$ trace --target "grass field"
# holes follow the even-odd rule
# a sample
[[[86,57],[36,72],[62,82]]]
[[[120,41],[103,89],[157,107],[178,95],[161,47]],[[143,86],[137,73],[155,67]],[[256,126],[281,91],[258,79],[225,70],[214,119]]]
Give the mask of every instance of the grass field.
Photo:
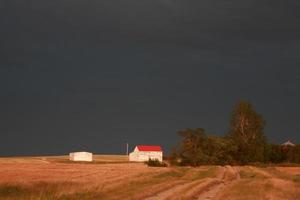
[[[263,167],[245,166],[241,167],[223,166],[204,166],[196,168],[186,167],[167,167],[163,168],[149,167],[142,163],[129,163],[127,156],[109,155],[95,155],[95,162],[89,163],[76,163],[68,161],[68,156],[32,157],[28,157],[0,158],[0,200],[14,200],[18,199],[31,200],[89,200],[98,199],[113,200],[122,199],[145,200],[165,199],[166,200],[211,199],[228,200],[249,199],[261,200],[265,199],[284,200],[300,200],[300,167]]]
[[[0,158],[0,164],[3,163],[51,163],[75,163],[69,161],[69,155],[64,155],[62,156],[47,156],[27,157],[6,157]],[[124,163],[128,162],[128,156],[124,155],[93,155],[93,162],[89,162],[90,164],[101,163]]]

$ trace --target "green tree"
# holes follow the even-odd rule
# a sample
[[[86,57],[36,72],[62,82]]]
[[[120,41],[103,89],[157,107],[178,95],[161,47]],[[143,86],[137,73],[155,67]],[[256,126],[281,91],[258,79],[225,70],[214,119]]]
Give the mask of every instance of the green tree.
[[[272,144],[267,144],[265,147],[265,162],[278,163],[285,162],[287,159],[287,154],[283,151],[281,146],[280,145]]]
[[[300,163],[300,145],[296,145],[296,146],[289,147],[288,151],[287,152],[287,161],[289,162],[296,163]]]
[[[262,116],[255,112],[250,103],[245,101],[239,101],[236,105],[232,113],[229,132],[228,135],[228,139],[232,141],[233,144],[237,147],[237,151],[233,152],[233,158],[241,164],[245,164],[251,162],[260,162],[265,161],[264,159],[265,151],[266,139],[263,132],[265,124],[264,120],[263,120]]]
[[[179,151],[177,155],[181,160],[183,164],[188,164],[193,166],[197,166],[206,162],[208,158],[205,156],[203,150],[204,144],[207,139],[204,129],[199,128],[195,129],[188,129],[181,131],[177,132],[182,138],[178,151]]]
[[[208,136],[203,148],[204,149],[204,153],[209,159],[207,160],[207,164],[216,164],[220,165],[231,164],[233,163],[232,152],[235,152],[236,150],[235,146],[228,140],[222,137],[209,135],[210,136]]]
[[[230,141],[225,139],[221,137],[208,135],[206,134],[204,129],[198,128],[196,129],[188,129],[177,132],[182,138],[178,147],[173,149],[171,157],[172,157],[172,163],[175,164],[180,160],[180,163],[184,165],[198,166],[204,164],[218,164],[222,165],[227,164],[231,164],[233,160],[231,156],[232,155],[231,151],[236,151],[233,149],[234,145],[231,145]]]

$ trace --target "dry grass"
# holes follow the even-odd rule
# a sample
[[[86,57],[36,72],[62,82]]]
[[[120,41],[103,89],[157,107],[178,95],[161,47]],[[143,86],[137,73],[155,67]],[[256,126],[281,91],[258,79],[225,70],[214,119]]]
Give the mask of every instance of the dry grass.
[[[249,167],[240,167],[240,173],[241,179],[225,189],[222,192],[219,199],[226,200],[250,200],[254,199],[259,200],[263,200],[267,199],[278,200],[282,199],[289,200],[295,200],[299,199],[300,195],[300,185],[294,182],[291,176],[287,176],[287,174],[277,171],[274,167],[264,168]]]
[[[227,190],[223,191],[220,199],[241,200],[241,199],[246,200],[254,200],[252,199],[259,200],[264,200],[266,199],[266,195],[270,190],[271,185],[266,182],[261,180],[256,180],[242,179],[226,189]]]
[[[196,168],[186,167],[177,167],[155,168],[149,167],[142,163],[128,163],[127,157],[119,156],[96,155],[96,162],[90,163],[81,163],[67,162],[68,156],[38,157],[0,158],[0,200],[78,200],[76,199],[85,200],[101,199],[110,200],[124,199],[141,200],[156,194],[162,194],[168,199],[189,199],[198,194],[208,191],[210,187],[220,184],[222,180],[227,181],[235,179],[237,175],[236,168],[229,167],[205,166]],[[231,184],[224,186],[218,195],[219,199],[225,200],[248,199],[280,199],[293,200],[299,199],[300,195],[300,168],[269,167],[265,168],[261,168],[247,166],[238,168],[240,179]]]
[[[153,174],[146,174],[142,175],[139,179],[129,181],[117,188],[113,188],[111,192],[105,194],[105,199],[111,200],[124,199],[133,199],[140,200],[161,192],[172,190],[172,194],[176,193],[175,192],[174,188],[183,185],[187,185],[176,192],[184,191],[185,192],[193,187],[200,182],[197,181],[203,181],[205,177],[210,177],[208,176],[213,175],[217,167],[212,167],[206,166],[204,167],[198,168],[180,167],[168,168],[163,171],[162,172],[163,168],[161,168],[161,172]],[[118,191],[117,193],[114,191]]]
[[[300,175],[300,167],[276,167],[276,170],[289,174],[294,175]]]
[[[15,158],[0,158],[0,199],[77,199],[100,199],[108,194],[113,194],[114,188],[120,188],[127,184],[131,185],[135,183],[131,181],[136,180],[136,183],[143,182],[142,180],[146,178],[170,171],[170,168],[150,168],[143,164],[135,163],[127,163],[127,159],[122,156],[102,156],[96,156],[97,161],[102,161],[108,163],[118,163],[116,164],[99,164],[99,162],[89,163],[65,162],[61,162],[67,159],[67,156],[51,157],[37,157]],[[155,181],[146,181],[145,183],[151,182],[156,183]]]
[[[68,155],[65,155],[61,156],[46,156],[26,157],[4,157],[0,158],[0,164],[3,163],[31,163],[29,164],[38,163],[82,163],[80,162],[73,162],[69,161],[69,157]],[[99,164],[104,163],[102,164],[113,163],[129,163],[128,156],[124,155],[93,155],[93,162],[88,162],[85,164]]]

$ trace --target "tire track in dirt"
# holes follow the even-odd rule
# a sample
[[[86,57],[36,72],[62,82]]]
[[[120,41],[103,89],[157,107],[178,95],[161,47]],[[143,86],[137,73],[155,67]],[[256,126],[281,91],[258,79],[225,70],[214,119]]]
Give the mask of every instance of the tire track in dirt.
[[[219,167],[216,177],[217,178],[206,178],[195,180],[186,181],[186,182],[176,185],[175,186],[168,189],[162,191],[156,194],[144,199],[145,200],[164,200],[185,199],[197,199],[198,194],[201,193],[214,186],[222,184],[222,180],[225,175],[225,168],[223,167]]]
[[[162,200],[170,198],[175,193],[183,191],[188,189],[196,184],[198,184],[198,182],[185,182],[187,183],[182,183],[171,188],[163,191],[155,195],[144,199],[145,200]]]
[[[218,199],[218,196],[221,192],[223,190],[227,187],[229,186],[236,181],[240,179],[239,169],[234,167],[229,166],[225,166],[224,169],[223,177],[220,179],[218,176],[219,180],[219,183],[206,188],[202,189],[199,195],[195,198],[192,199],[199,200]]]
[[[273,178],[273,175],[270,173],[262,169],[260,169],[256,167],[249,166],[248,168],[254,172],[255,173],[267,178]]]

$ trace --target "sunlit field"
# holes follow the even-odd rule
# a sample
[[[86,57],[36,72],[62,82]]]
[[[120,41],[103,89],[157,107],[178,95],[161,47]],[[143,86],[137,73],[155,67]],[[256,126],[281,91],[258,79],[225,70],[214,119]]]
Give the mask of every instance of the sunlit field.
[[[276,200],[295,200],[300,199],[300,166],[291,167],[273,166],[269,167],[239,166],[203,166],[195,168],[189,167],[149,167],[142,163],[129,163],[126,156],[96,155],[93,163],[74,162],[68,161],[68,156],[34,157],[0,158],[0,199],[11,200],[20,199],[29,200],[50,200],[97,199],[114,200],[119,199],[148,200],[162,199],[171,200],[205,199],[236,200],[240,199],[253,200],[273,199]]]

